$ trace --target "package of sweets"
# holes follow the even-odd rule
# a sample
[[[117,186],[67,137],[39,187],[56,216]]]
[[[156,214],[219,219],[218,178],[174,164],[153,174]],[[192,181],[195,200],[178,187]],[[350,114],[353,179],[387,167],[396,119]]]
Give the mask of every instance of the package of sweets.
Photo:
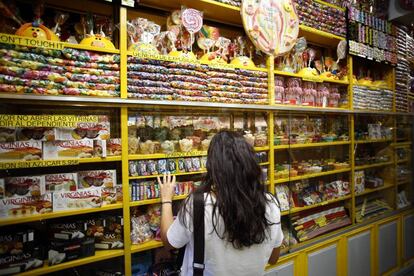
[[[8,177],[4,179],[5,191],[5,197],[34,196],[40,196],[46,193],[45,182],[45,176],[24,176],[22,177]]]

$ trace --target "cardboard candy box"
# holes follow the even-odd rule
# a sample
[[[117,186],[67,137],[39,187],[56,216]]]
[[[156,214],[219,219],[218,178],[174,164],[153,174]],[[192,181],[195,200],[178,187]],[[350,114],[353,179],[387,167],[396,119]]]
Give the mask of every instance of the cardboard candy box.
[[[25,127],[23,128],[16,128],[16,141],[26,141],[30,140],[45,141],[51,141],[55,140],[55,129],[53,128],[37,127]]]
[[[35,141],[31,140],[31,141],[7,142],[0,142],[0,161],[11,161],[32,160],[40,160],[42,157],[42,143],[39,141]]]
[[[123,220],[121,216],[102,216],[96,219],[92,219],[85,222],[86,228],[86,235],[90,237],[94,237],[95,241],[95,249],[118,249],[123,248]]]
[[[122,146],[121,143],[121,139],[119,138],[112,138],[114,139],[104,140],[94,140],[94,155],[98,157],[114,156],[118,156],[121,155]]]
[[[22,177],[9,177],[4,179],[5,193],[5,197],[33,196],[40,196],[44,194],[46,190],[45,187],[45,176],[24,176]]]
[[[102,203],[101,196],[101,189],[88,189],[86,190],[76,191],[70,192],[66,192],[62,191],[53,193],[53,210],[55,211],[74,210],[78,209],[97,208],[101,207]]]
[[[68,240],[53,239],[50,243],[50,249],[48,252],[48,263],[50,266],[59,264],[65,262],[96,255],[95,254],[94,239],[90,238],[86,238],[82,239]]]
[[[117,185],[116,174],[116,170],[94,170],[90,171],[84,171],[78,172],[78,189],[84,189],[96,187],[104,187],[109,188],[114,187]]]
[[[46,190],[47,192],[62,191],[76,191],[77,187],[77,174],[75,173],[64,173],[60,174],[49,174],[44,176],[45,178],[45,184]]]
[[[35,244],[35,232],[30,229],[17,232],[3,232],[0,236],[0,275],[8,275],[15,274],[39,267],[43,265],[42,248]]]
[[[101,121],[96,123],[92,122],[79,122],[76,128],[60,128],[56,129],[55,134],[55,140],[81,140],[86,138],[96,140],[108,140],[110,137],[110,123],[106,116],[102,116]]]
[[[41,196],[25,196],[21,197],[5,198],[0,200],[0,217],[5,218],[9,217],[11,218],[16,217],[27,216],[52,212],[52,197],[50,193],[47,193]]]
[[[43,158],[46,160],[60,159],[81,158],[89,158],[93,157],[93,140],[87,139],[76,141],[59,141],[45,142],[43,149]]]

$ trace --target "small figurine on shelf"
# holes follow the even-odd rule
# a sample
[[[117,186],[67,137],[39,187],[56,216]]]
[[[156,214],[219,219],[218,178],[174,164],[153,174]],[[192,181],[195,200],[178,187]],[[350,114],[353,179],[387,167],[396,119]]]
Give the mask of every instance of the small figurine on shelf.
[[[94,20],[91,14],[88,14],[86,18],[86,25],[88,29],[88,33],[84,33],[84,37],[80,43],[81,45],[85,45],[102,48],[111,49],[115,49],[115,47],[111,41],[106,37],[104,31],[103,33],[102,28],[100,34],[95,34],[94,31]]]
[[[33,22],[24,24],[16,31],[16,35],[28,37],[32,38],[45,40],[60,41],[58,36],[43,24],[43,20],[42,22],[41,17],[43,15],[44,7],[44,3],[40,2],[38,2],[34,10],[35,17]]]

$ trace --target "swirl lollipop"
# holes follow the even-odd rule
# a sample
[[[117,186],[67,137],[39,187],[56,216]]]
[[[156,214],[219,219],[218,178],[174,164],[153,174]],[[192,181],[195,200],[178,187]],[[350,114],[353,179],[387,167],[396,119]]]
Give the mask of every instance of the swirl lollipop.
[[[346,40],[342,40],[338,43],[337,50],[337,62],[336,60],[337,64],[340,60],[345,58],[346,56],[346,50],[347,44]]]
[[[202,13],[194,9],[189,8],[191,9],[184,9],[181,14],[181,18],[182,24],[190,34],[190,40],[191,42],[190,51],[192,51],[192,43],[194,40],[194,34],[199,31],[200,31],[203,25],[203,18]]]

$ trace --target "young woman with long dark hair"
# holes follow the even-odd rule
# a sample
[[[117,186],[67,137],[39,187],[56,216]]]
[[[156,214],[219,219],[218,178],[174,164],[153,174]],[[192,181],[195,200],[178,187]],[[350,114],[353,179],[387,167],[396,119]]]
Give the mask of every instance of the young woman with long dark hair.
[[[280,222],[280,210],[276,199],[270,194],[265,191],[265,187],[261,181],[261,169],[255,159],[255,153],[253,147],[247,143],[241,135],[228,131],[221,131],[213,137],[208,150],[207,171],[203,185],[196,189],[193,193],[203,193],[205,202],[204,216],[205,226],[205,255],[204,262],[205,266],[204,275],[263,275],[267,263],[275,264],[279,256],[279,248],[282,242],[283,238]],[[165,175],[162,182],[158,177],[161,191],[162,210],[161,227],[161,237],[165,245],[175,248],[180,248],[187,245],[182,268],[182,275],[193,275],[193,253],[194,249],[193,232],[193,195],[189,196],[184,202],[175,221],[173,219],[171,201],[174,194],[175,176]]]

